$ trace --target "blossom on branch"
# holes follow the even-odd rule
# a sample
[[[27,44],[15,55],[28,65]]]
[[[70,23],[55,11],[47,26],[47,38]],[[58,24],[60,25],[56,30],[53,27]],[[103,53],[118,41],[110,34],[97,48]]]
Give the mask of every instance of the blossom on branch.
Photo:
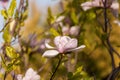
[[[89,1],[81,4],[82,7],[84,11],[86,11],[94,7],[100,7],[104,8],[105,6],[104,7],[105,0],[92,0],[94,1]],[[107,0],[106,3],[106,7],[111,9],[112,12],[114,16],[118,16],[119,4],[117,1],[113,0]]]
[[[36,71],[35,71],[31,68],[29,68],[25,74],[25,76],[23,78],[21,74],[20,73],[17,77],[17,80],[40,80],[40,76],[38,75]]]
[[[56,47],[53,47],[51,46],[47,43],[45,43],[45,44],[48,49],[52,49],[50,50],[48,50],[43,53],[43,57],[53,57],[61,53],[71,52],[72,51],[81,49],[85,47],[85,45],[80,45],[82,46],[77,47],[78,42],[77,39],[73,38],[71,38],[68,36],[57,36],[56,38],[55,36],[54,43]]]
[[[83,9],[84,11],[85,9],[85,11],[94,7],[105,7],[104,5],[105,1],[106,0],[92,0],[94,1],[89,1],[81,4],[81,5]],[[117,1],[109,0],[110,1],[107,0],[106,3],[106,7],[108,8],[118,9],[119,7],[119,3]]]

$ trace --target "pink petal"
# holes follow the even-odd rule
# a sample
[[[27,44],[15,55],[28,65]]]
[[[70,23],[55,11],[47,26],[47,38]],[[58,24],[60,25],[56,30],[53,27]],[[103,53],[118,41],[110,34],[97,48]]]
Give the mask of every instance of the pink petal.
[[[65,46],[65,48],[66,50],[76,48],[77,47],[77,43],[78,43],[77,39],[70,39],[69,41]]]
[[[71,38],[67,36],[57,36],[56,38],[55,36],[54,43],[56,46],[56,47],[60,47],[59,46],[61,43],[63,47]]]
[[[54,57],[60,53],[56,50],[48,50],[44,52],[42,56],[45,57]]]
[[[76,48],[67,50],[67,52],[78,50],[82,49],[86,47],[85,45],[82,45]]]
[[[57,36],[54,40],[54,42],[57,48],[60,53],[63,53],[65,49],[65,45],[68,43],[71,38],[67,36]]]

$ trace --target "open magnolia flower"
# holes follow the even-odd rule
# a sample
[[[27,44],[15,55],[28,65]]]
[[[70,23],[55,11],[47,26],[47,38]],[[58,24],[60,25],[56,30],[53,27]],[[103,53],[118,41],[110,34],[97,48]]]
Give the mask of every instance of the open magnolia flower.
[[[23,78],[21,74],[17,75],[17,80],[40,80],[40,76],[38,75],[36,71],[35,71],[31,68],[29,68],[25,74],[25,76]]]
[[[84,11],[88,10],[94,7],[104,7],[103,2],[106,0],[92,0],[94,1],[89,1],[81,4],[82,7]],[[107,2],[107,7],[109,8],[114,12],[118,12],[119,8],[119,3],[117,1],[111,0]]]
[[[94,7],[104,7],[104,4],[103,4],[105,0],[92,0],[94,1],[89,1],[81,4],[82,7],[84,11],[86,11]],[[106,7],[111,9],[112,12],[115,17],[118,17],[119,3],[115,0],[107,0],[107,2]]]
[[[54,43],[56,47],[53,47],[51,46],[47,43],[45,43],[46,47],[50,49],[51,49],[53,50],[48,50],[43,53],[43,57],[53,57],[61,53],[71,52],[72,51],[84,48],[85,46],[86,45],[82,45],[78,47],[77,46],[78,42],[77,39],[73,38],[71,38],[68,36],[57,36],[56,38],[55,36]]]

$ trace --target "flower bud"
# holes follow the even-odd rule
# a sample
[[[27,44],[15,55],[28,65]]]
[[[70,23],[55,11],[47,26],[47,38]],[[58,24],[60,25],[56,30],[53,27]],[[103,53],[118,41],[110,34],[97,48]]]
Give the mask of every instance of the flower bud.
[[[62,31],[63,35],[68,35],[69,33],[69,29],[71,28],[67,27],[63,26],[65,27],[62,27]]]
[[[76,26],[74,26],[70,28],[70,35],[77,36],[79,34],[79,30],[80,28]]]

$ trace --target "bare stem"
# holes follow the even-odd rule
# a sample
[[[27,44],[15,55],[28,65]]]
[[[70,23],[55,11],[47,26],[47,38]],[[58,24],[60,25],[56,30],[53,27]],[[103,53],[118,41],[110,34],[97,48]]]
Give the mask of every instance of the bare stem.
[[[107,48],[111,57],[112,64],[112,68],[114,71],[115,67],[115,63],[113,53],[113,49],[112,51],[109,41],[110,43],[109,39],[110,33],[108,33],[108,24],[107,11],[107,0],[106,0],[103,2],[104,6],[104,31],[106,35],[107,33],[107,36],[105,37],[107,37],[105,41],[108,47],[109,48]]]
[[[56,68],[55,69],[55,70],[52,75],[50,79],[51,80],[53,80],[54,77],[56,72],[57,72],[58,69],[62,60],[62,55],[60,55],[59,61]]]

